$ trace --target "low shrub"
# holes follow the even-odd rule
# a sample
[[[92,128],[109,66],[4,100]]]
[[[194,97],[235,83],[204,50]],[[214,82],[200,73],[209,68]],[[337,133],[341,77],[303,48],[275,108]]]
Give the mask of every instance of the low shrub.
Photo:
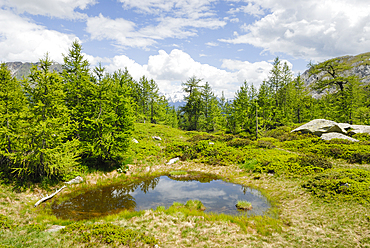
[[[252,171],[254,171],[255,170],[258,163],[259,162],[255,159],[253,159],[245,161],[241,166],[240,164],[240,168],[249,171],[247,170]]]
[[[370,134],[364,133],[358,133],[352,136],[352,137],[360,141],[370,141]]]
[[[265,148],[269,149],[274,148],[276,147],[274,143],[278,141],[274,138],[268,137],[264,137],[266,138],[262,138],[257,141],[257,146],[261,148]]]
[[[353,153],[349,159],[348,160],[349,163],[357,163],[361,164],[366,163],[370,163],[370,153]]]
[[[283,143],[282,147],[286,148],[292,151],[295,151],[306,154],[314,154],[323,157],[330,157],[338,159],[342,159],[346,160],[350,163],[370,163],[370,146],[365,144],[362,142],[352,142],[345,140],[338,140],[324,141],[319,138],[309,138],[309,139],[293,141],[288,141]]]
[[[339,168],[335,169],[331,169],[319,174],[315,175],[305,183],[301,186],[307,189],[311,192],[316,196],[328,200],[338,199],[343,200],[355,200],[361,202],[370,202],[370,172],[362,169],[346,169]]]
[[[231,140],[227,142],[227,146],[235,147],[239,148],[237,147],[243,147],[251,144],[251,140],[247,139],[236,138],[236,139]]]
[[[172,143],[167,145],[165,149],[165,154],[166,158],[170,158],[183,157],[184,153],[186,152],[190,145],[186,142],[172,142]]]
[[[308,167],[310,166],[315,167],[319,167],[325,169],[329,169],[333,167],[332,163],[325,159],[321,157],[319,157],[315,155],[301,155],[297,159],[301,166]]]
[[[122,227],[108,223],[106,224],[96,224],[88,225],[76,222],[78,223],[72,224],[61,230],[62,234],[69,233],[76,237],[76,241],[90,245],[95,246],[95,243],[98,242],[105,244],[111,244],[115,246],[119,245],[125,245],[131,247],[140,247],[140,244],[146,244],[153,245],[158,244],[158,240],[151,236],[145,235],[141,232],[130,229],[126,229]]]

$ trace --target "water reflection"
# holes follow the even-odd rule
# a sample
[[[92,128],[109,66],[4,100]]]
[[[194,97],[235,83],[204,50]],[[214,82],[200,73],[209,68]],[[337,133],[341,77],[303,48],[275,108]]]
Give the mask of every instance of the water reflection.
[[[138,211],[152,208],[154,209],[158,206],[164,206],[169,207],[175,202],[185,203],[189,200],[199,200],[206,206],[206,212],[212,212],[236,215],[241,213],[236,209],[235,205],[238,200],[246,200],[252,203],[253,209],[246,214],[252,215],[263,215],[268,209],[270,205],[265,197],[258,191],[242,185],[228,183],[218,179],[209,177],[206,181],[204,177],[192,178],[189,181],[183,178],[175,180],[166,176],[161,177],[151,178],[142,181],[132,182],[126,184],[112,185],[89,191],[59,204],[54,204],[52,207],[54,214],[58,217],[66,219],[84,219],[117,213],[125,209],[134,210]]]

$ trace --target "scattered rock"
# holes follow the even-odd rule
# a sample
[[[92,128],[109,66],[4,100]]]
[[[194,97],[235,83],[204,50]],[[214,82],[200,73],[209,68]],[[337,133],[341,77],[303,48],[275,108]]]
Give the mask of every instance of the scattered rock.
[[[177,158],[170,159],[168,163],[165,164],[169,165],[173,164],[179,161],[181,159],[179,157],[175,157]]]
[[[357,142],[360,140],[355,139],[340,133],[325,133],[321,135],[321,139],[325,140],[338,139],[343,139],[348,140],[353,142]]]
[[[66,184],[77,184],[83,182],[83,178],[79,176],[77,176],[77,177],[67,182],[64,183]]]
[[[343,184],[341,184],[341,186],[346,187],[348,188],[350,185],[351,184],[345,183]]]
[[[349,135],[350,134],[365,133],[370,134],[370,126],[364,125],[350,125]]]
[[[132,140],[134,143],[139,143],[138,140],[137,141],[134,137]]]
[[[56,232],[64,228],[65,228],[65,226],[53,225],[53,226],[46,230],[46,232]]]
[[[156,136],[152,136],[153,139],[161,141],[162,139],[160,137]]]
[[[346,134],[348,132],[337,123],[336,122],[324,119],[315,119],[291,131],[292,132],[296,132],[311,133],[320,136],[324,133],[329,133],[333,132]]]
[[[209,145],[214,145],[214,142],[209,142]]]

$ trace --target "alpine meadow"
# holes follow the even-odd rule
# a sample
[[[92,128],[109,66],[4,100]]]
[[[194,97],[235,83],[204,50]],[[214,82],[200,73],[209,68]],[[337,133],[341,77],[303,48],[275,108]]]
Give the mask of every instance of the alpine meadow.
[[[83,54],[81,43],[76,39],[63,57],[62,71],[51,69],[55,63],[47,54],[20,79],[14,76],[4,62],[0,68],[0,247],[370,247],[370,75],[366,74],[370,66],[370,53],[333,58],[320,63],[310,63],[306,72],[295,76],[288,64],[276,57],[267,78],[257,86],[244,81],[232,99],[214,93],[210,83],[195,75],[181,83],[185,104],[175,108],[162,93],[154,80],[143,76],[137,82],[125,67],[110,73],[100,64],[93,69]],[[162,184],[158,181],[164,176],[176,182],[209,185],[218,180],[257,197],[265,198],[269,209],[261,214],[249,214],[261,207],[253,201],[233,198],[232,192],[222,197],[232,197],[236,215],[208,210],[210,201],[201,201],[197,198],[165,205],[156,198],[148,199],[156,208],[140,209],[136,189],[140,189],[146,194]],[[69,209],[68,201],[84,202],[93,197],[89,212],[76,207]],[[61,206],[67,206],[68,214],[79,217],[69,219],[58,214]],[[112,209],[108,207],[123,202],[131,206]],[[108,198],[104,194],[108,187],[114,187]],[[217,197],[221,192],[213,190],[211,197]],[[90,218],[82,218],[86,211]],[[122,184],[127,190],[120,191]]]

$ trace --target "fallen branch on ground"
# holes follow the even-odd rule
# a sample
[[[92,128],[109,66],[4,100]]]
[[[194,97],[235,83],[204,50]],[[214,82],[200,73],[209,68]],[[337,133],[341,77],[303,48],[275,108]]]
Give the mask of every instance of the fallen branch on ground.
[[[54,193],[48,196],[44,197],[37,202],[34,206],[35,207],[36,207],[41,203],[44,201],[45,201],[51,198],[57,194],[67,186],[64,186],[58,190]]]

